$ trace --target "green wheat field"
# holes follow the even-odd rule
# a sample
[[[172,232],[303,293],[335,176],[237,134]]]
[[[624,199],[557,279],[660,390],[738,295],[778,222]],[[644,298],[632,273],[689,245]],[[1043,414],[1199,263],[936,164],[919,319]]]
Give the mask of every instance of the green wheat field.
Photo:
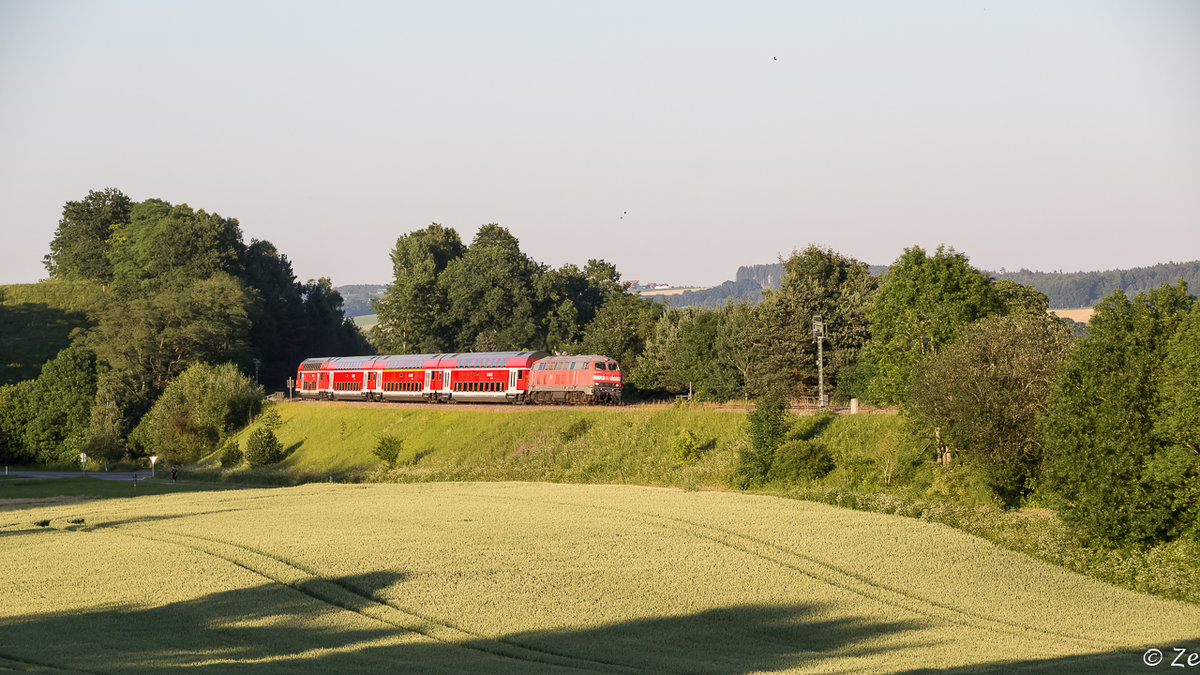
[[[0,669],[130,673],[183,668],[246,672],[647,672],[678,673],[948,671],[985,672],[1141,671],[1146,649],[1200,648],[1200,607],[1139,594],[1077,575],[938,524],[768,496],[627,486],[520,483],[314,484],[291,488],[198,492],[8,508],[0,513]]]

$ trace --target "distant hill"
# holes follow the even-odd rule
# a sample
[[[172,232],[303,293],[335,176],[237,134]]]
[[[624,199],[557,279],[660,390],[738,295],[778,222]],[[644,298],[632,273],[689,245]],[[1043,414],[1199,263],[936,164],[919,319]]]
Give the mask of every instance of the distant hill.
[[[986,272],[993,277],[1032,286],[1048,296],[1052,308],[1090,308],[1119,288],[1131,294],[1158,287],[1165,283],[1175,284],[1182,278],[1192,293],[1200,292],[1200,260],[1181,263],[1165,263],[1153,266],[1118,270],[1066,273],[1062,272],[1036,272],[1023,269],[1018,271]],[[778,288],[783,272],[782,263],[741,266],[737,271],[736,281],[755,280],[765,289]],[[879,275],[886,271],[886,266],[870,266],[871,275]]]
[[[1049,297],[1051,308],[1081,308],[1093,306],[1119,288],[1131,295],[1158,287],[1165,283],[1174,285],[1183,278],[1192,294],[1200,292],[1200,260],[1183,263],[1162,263],[1154,266],[1117,270],[1067,273],[1059,272],[1036,272],[1023,269],[1015,272],[1002,271],[989,273],[995,278],[1008,280],[1035,287]]]
[[[697,306],[704,308],[716,308],[721,306],[731,299],[743,299],[755,305],[761,299],[762,287],[757,281],[751,279],[736,281],[727,281],[712,288],[688,291],[673,295],[647,295],[652,299],[661,304],[677,307]]]
[[[752,265],[739,267],[736,273],[735,281],[753,280],[759,283],[763,289],[778,289],[784,272],[783,263],[766,264]],[[887,268],[881,265],[869,265],[868,269],[870,274],[876,276],[883,274]]]
[[[386,285],[372,284],[362,284],[360,285],[350,285],[338,286],[333,289],[340,293],[343,299],[344,315],[349,318],[375,313],[370,303],[371,300],[381,297],[386,289]]]
[[[43,281],[31,284],[0,285],[0,384],[9,384],[38,377],[43,364],[69,345],[72,331],[94,325],[88,314],[104,303],[104,292],[99,286],[86,282]]]

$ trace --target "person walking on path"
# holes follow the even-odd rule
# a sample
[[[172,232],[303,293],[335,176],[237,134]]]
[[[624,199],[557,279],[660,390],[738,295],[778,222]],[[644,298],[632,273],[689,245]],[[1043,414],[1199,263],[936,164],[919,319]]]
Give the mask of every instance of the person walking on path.
[[[171,471],[171,479],[173,484],[177,483],[176,482],[178,471],[178,466],[172,466]]]

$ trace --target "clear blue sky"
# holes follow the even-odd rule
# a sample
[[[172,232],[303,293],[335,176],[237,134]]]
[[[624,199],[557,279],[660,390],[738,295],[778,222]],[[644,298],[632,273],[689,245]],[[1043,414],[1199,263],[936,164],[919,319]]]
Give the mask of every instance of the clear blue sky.
[[[290,257],[300,280],[329,275],[336,284],[387,282],[392,277],[388,253],[399,235],[435,222],[456,228],[468,243],[480,225],[495,221],[515,233],[528,255],[554,266],[604,257],[628,279],[709,285],[732,278],[738,265],[766,262],[814,242],[874,264],[888,264],[907,246],[951,244],[984,269],[1091,270],[1200,259],[1200,2],[1159,0],[872,2],[145,2],[0,0],[0,284],[38,280],[64,202],[116,186],[135,200],[156,197],[240,219],[245,238],[269,239]]]

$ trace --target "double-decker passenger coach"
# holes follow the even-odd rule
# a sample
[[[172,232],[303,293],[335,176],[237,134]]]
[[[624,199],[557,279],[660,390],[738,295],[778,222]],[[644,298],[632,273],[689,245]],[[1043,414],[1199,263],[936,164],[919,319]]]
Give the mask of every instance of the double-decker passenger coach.
[[[296,377],[298,395],[303,398],[381,401],[555,403],[620,403],[622,382],[618,363],[611,358],[595,355],[552,356],[540,351],[463,353],[310,358],[300,364]]]

